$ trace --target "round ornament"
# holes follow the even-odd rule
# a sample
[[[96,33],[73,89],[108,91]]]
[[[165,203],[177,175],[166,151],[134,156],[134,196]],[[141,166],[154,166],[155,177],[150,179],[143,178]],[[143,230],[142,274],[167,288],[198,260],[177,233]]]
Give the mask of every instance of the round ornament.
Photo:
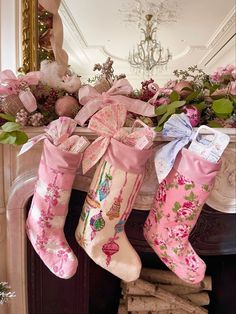
[[[78,112],[80,107],[79,106],[78,102],[74,97],[67,95],[60,98],[56,101],[55,107],[55,111],[58,116],[66,116],[72,118],[74,118]]]

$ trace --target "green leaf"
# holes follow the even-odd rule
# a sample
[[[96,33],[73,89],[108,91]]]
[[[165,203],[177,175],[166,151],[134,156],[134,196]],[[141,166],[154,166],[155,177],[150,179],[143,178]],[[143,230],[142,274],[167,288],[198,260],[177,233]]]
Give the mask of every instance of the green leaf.
[[[7,114],[0,113],[0,118],[1,118],[8,121],[15,122],[15,117]]]
[[[173,206],[172,211],[177,212],[181,207],[180,203],[179,202],[175,202],[174,204],[174,208]]]
[[[183,106],[186,102],[187,101],[175,101],[167,105],[167,112],[173,112],[173,109],[175,109]]]
[[[201,113],[203,109],[204,110],[206,107],[206,105],[204,101],[203,102],[197,103],[192,104],[195,106],[193,107],[196,107]]]
[[[159,121],[158,124],[158,126],[162,125],[163,123],[167,121],[168,117],[172,114],[168,112],[166,112]]]
[[[19,123],[13,122],[6,122],[6,123],[2,125],[2,130],[5,132],[10,132],[14,131],[19,130],[21,126],[20,125]]]
[[[193,92],[185,98],[186,102],[190,102],[192,100],[197,98],[197,96],[201,93],[199,91],[195,91]]]
[[[160,106],[155,108],[155,113],[157,116],[162,115],[167,111],[167,105],[165,104],[161,105]]]
[[[223,119],[227,119],[231,114],[233,110],[233,105],[231,101],[229,99],[225,98],[223,98],[213,101],[212,108],[212,109],[216,115],[218,117]]]
[[[155,129],[156,132],[161,132],[163,128],[163,126],[156,126]]]
[[[14,144],[16,140],[16,136],[13,134],[5,132],[1,132],[3,133],[0,133],[0,143],[5,144]]]
[[[209,121],[208,121],[207,125],[210,127],[215,128],[220,128],[223,126],[221,124],[213,120]]]
[[[170,97],[171,102],[178,101],[180,98],[180,96],[176,91],[172,91],[172,92],[169,97]]]
[[[21,131],[16,131],[16,139],[15,144],[17,145],[21,145],[27,142],[28,140],[28,136],[26,135],[27,134]]]

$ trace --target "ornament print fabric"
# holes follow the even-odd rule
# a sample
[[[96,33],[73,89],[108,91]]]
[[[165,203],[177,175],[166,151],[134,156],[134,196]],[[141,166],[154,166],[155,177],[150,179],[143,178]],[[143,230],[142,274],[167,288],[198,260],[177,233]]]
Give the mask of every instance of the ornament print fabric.
[[[82,151],[87,144],[85,139],[76,135],[70,136],[74,129],[76,124],[72,119],[63,117],[53,122],[48,131],[51,135],[51,142],[47,137],[44,141],[43,150],[38,171],[38,178],[31,206],[26,223],[26,228],[29,240],[44,263],[56,276],[66,279],[71,277],[75,274],[78,263],[77,259],[66,240],[63,230],[68,209],[68,204],[76,171],[82,159]],[[65,131],[66,124],[68,127],[66,133]],[[58,146],[54,145],[58,142]]]
[[[124,230],[124,227],[132,209],[135,199],[143,181],[145,164],[152,152],[150,149],[139,150],[133,146],[126,145],[121,141],[128,142],[129,135],[132,139],[132,142],[135,146],[134,135],[129,134],[125,134],[121,128],[125,122],[126,110],[124,106],[120,105],[113,105],[104,108],[95,114],[90,121],[89,128],[101,135],[97,142],[90,145],[84,154],[83,165],[86,170],[97,162],[96,155],[96,150],[99,146],[104,148],[103,153],[104,154],[97,168],[87,196],[85,202],[76,232],[76,239],[90,257],[99,265],[123,280],[128,281],[132,281],[138,278],[141,270],[141,262],[139,257],[128,240]],[[152,130],[148,128],[139,130],[139,139],[142,135],[151,136],[151,142],[153,141]]]
[[[155,196],[153,205],[147,218],[144,227],[144,236],[150,245],[167,267],[183,280],[190,283],[199,283],[204,277],[206,266],[203,260],[196,254],[189,241],[189,235],[196,223],[202,208],[213,186],[215,177],[220,168],[220,163],[212,163],[202,158],[198,155],[184,148],[179,153],[172,169],[164,180],[160,184]]]

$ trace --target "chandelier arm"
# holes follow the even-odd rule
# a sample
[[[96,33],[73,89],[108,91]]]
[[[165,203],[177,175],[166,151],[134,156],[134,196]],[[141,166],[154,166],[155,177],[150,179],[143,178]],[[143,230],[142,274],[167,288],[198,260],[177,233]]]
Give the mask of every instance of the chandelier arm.
[[[152,15],[146,15],[146,20],[145,27],[140,28],[141,33],[144,37],[137,46],[137,50],[132,50],[134,52],[129,54],[129,61],[131,65],[137,68],[143,69],[143,71],[147,71],[150,75],[150,72],[154,67],[166,65],[171,58],[171,55],[168,48],[165,52],[163,48],[162,49],[161,43],[156,40],[157,27],[153,25],[155,25],[152,20]]]

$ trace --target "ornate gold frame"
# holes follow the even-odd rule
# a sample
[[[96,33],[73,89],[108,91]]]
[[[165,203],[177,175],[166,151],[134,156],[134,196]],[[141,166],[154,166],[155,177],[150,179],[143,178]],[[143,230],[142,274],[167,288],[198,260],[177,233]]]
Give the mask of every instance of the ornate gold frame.
[[[36,0],[22,0],[22,66],[20,70],[26,73],[30,71],[34,71],[38,69],[37,57],[38,35],[37,17],[38,1]]]

